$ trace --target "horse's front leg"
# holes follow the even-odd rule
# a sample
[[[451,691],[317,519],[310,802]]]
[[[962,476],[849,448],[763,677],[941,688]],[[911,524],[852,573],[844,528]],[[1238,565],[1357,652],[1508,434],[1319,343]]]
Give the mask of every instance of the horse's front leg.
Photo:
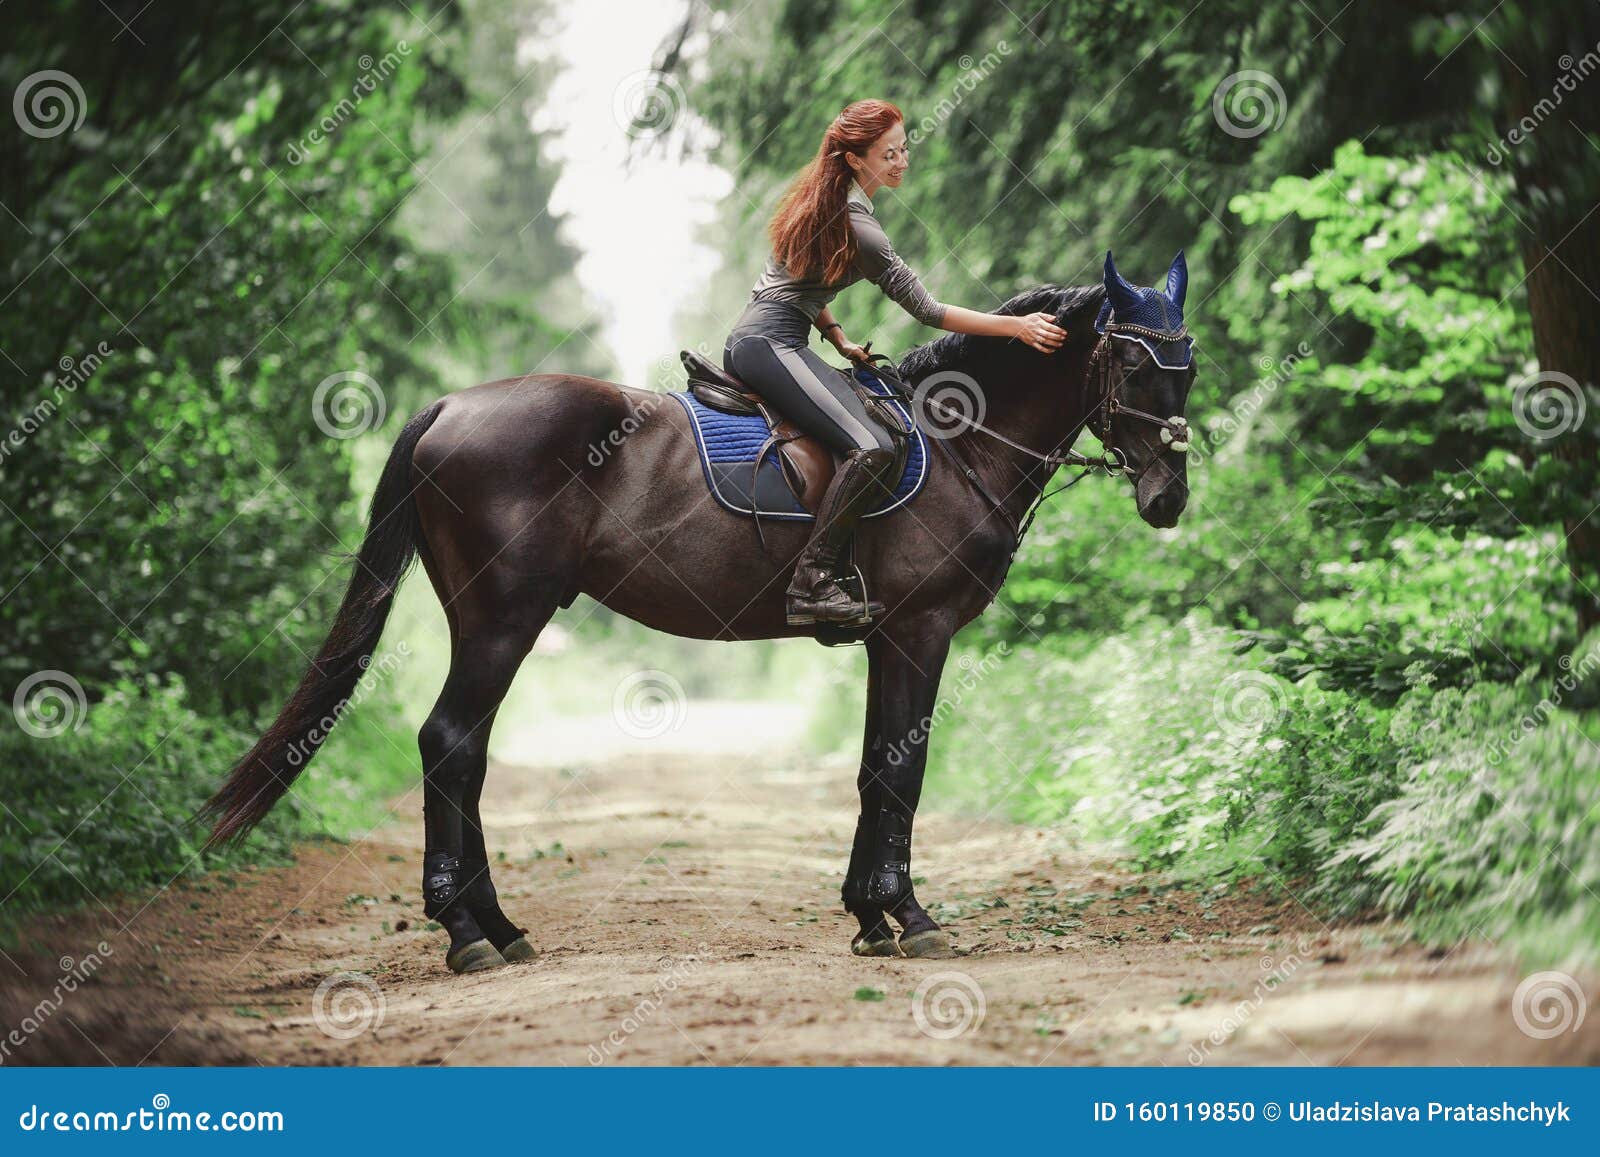
[[[879,946],[886,933],[885,914],[901,926],[899,947],[906,955],[936,957],[954,955],[950,940],[916,899],[911,877],[911,842],[915,814],[922,788],[929,729],[935,712],[939,681],[950,644],[950,632],[930,624],[916,630],[904,628],[869,641],[868,731],[861,776],[863,808],[846,883],[846,904],[863,924],[855,946]]]
[[[859,956],[902,956],[895,934],[882,907],[868,901],[866,893],[874,849],[877,819],[881,806],[880,778],[883,748],[880,701],[881,665],[876,656],[877,645],[868,643],[869,660],[863,748],[857,783],[860,805],[850,859],[842,891],[842,898],[846,910],[857,917],[860,927],[851,944],[852,953]]]

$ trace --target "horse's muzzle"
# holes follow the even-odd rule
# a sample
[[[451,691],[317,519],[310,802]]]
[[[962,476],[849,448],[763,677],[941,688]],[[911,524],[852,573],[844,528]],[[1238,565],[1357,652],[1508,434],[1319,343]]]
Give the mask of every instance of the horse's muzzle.
[[[1138,507],[1140,516],[1152,527],[1164,529],[1176,526],[1187,505],[1188,487],[1183,480],[1174,478],[1148,501],[1140,503]]]

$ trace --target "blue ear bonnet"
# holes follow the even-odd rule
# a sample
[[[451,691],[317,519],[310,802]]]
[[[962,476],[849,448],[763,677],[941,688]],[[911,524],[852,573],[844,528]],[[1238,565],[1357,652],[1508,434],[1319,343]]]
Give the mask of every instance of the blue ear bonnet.
[[[1164,289],[1132,286],[1116,272],[1110,251],[1108,251],[1105,268],[1105,283],[1107,294],[1094,324],[1095,331],[1103,334],[1108,321],[1139,326],[1159,333],[1177,335],[1184,330],[1183,303],[1187,285],[1187,271],[1184,257],[1181,251],[1174,260]],[[1139,343],[1149,351],[1158,367],[1165,369],[1186,369],[1192,362],[1193,339],[1185,334],[1162,340],[1141,335],[1118,333],[1114,337]]]

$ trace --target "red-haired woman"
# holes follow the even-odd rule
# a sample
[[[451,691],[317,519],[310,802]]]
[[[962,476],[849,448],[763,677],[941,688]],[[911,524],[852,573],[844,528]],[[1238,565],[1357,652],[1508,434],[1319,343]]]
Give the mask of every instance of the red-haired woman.
[[[787,592],[789,624],[868,622],[868,609],[838,586],[832,573],[854,527],[873,499],[874,481],[890,464],[894,452],[887,433],[868,417],[860,400],[840,375],[807,346],[813,324],[845,358],[860,360],[866,352],[849,340],[826,306],[840,290],[861,279],[869,280],[923,324],[954,332],[1018,338],[1046,353],[1058,348],[1066,336],[1048,313],[1014,316],[983,313],[937,302],[893,249],[874,214],[871,197],[882,187],[899,188],[910,159],[901,110],[884,100],[864,100],[848,105],[827,129],[816,157],[790,187],[769,227],[773,249],[746,308],[726,340],[723,365],[804,430],[845,458],[821,502],[812,537],[801,556]]]

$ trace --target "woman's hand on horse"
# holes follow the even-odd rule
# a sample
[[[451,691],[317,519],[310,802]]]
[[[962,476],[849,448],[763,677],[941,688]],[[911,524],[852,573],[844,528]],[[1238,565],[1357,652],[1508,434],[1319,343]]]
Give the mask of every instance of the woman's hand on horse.
[[[1054,323],[1054,316],[1048,313],[1040,312],[1018,318],[1015,336],[1034,348],[1044,353],[1052,353],[1059,349],[1067,337],[1066,331]]]

